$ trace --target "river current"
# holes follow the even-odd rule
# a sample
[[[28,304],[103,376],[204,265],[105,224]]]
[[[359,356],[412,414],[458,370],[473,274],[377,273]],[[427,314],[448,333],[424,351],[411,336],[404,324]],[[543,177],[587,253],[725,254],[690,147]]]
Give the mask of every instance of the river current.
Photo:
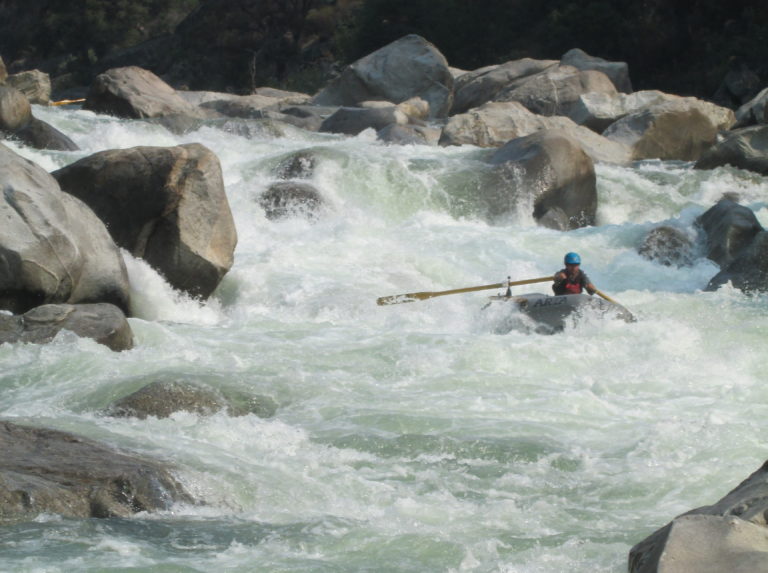
[[[597,165],[599,205],[596,226],[565,233],[537,227],[525,208],[505,222],[487,223],[474,200],[489,151],[473,147],[386,146],[370,131],[353,138],[287,129],[246,138],[208,126],[179,137],[154,124],[116,119],[76,109],[34,107],[34,114],[69,135],[82,149],[76,152],[37,151],[9,142],[15,151],[51,171],[102,149],[201,142],[219,156],[239,238],[234,265],[211,300],[199,303],[174,291],[147,265],[126,255],[132,291],[136,348],[120,353],[65,333],[48,345],[0,345],[0,419],[69,431],[171,463],[182,485],[204,503],[126,519],[67,519],[52,515],[0,528],[0,570],[18,572],[101,571],[162,572],[625,572],[629,548],[682,512],[717,501],[766,460],[768,451],[761,438],[768,430],[767,295],[748,296],[728,286],[716,292],[702,291],[719,268],[701,256],[690,267],[667,267],[640,257],[636,250],[647,232],[662,222],[687,228],[726,192],[733,192],[768,226],[768,180],[730,168],[696,172],[688,163],[648,161],[628,167]],[[505,329],[503,317],[482,309],[491,290],[378,307],[379,296],[419,291],[437,291],[547,276],[558,270],[567,251],[577,251],[595,285],[635,313],[637,323],[586,319],[553,336]],[[157,375],[224,386],[271,398],[279,405],[274,417],[176,414],[166,419],[111,418],[103,409]],[[286,156],[310,148],[320,158],[310,180],[329,204],[316,222],[297,217],[270,222],[257,202]],[[513,288],[514,294],[549,291],[547,283]]]

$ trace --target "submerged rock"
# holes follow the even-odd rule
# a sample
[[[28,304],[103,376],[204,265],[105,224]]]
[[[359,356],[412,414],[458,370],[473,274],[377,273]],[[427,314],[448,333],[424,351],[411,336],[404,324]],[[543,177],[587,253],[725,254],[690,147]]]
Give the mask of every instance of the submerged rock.
[[[231,416],[241,416],[252,414],[265,418],[273,416],[278,406],[271,398],[251,395],[230,389],[215,389],[208,386],[176,379],[154,381],[114,403],[107,411],[109,415],[119,417],[136,417],[142,419],[152,416],[159,418],[166,418],[176,412],[182,411],[202,415],[211,415],[224,410]]]
[[[175,503],[192,503],[193,499],[174,478],[169,467],[158,461],[119,451],[109,446],[72,434],[55,430],[23,426],[7,422],[0,422],[0,449],[4,453],[0,457],[0,520],[30,520],[42,513],[51,513],[73,518],[86,518],[127,517],[139,512],[167,510]]]

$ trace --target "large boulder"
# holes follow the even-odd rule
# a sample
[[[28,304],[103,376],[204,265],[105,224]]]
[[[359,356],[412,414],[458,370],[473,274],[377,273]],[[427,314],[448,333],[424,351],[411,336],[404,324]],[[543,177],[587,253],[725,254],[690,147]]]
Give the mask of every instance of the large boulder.
[[[213,292],[232,265],[237,236],[232,215],[224,188],[220,162],[214,153],[200,144],[188,144],[175,147],[140,147],[99,152],[52,173],[63,189],[86,202],[107,225],[117,245],[145,260],[165,277],[172,286],[195,296],[206,298]]]
[[[704,151],[694,166],[697,169],[713,169],[721,166],[730,165],[734,167],[751,171],[764,175],[768,175],[768,125],[763,124],[734,130],[723,134],[712,147]]]
[[[428,102],[432,117],[444,117],[452,106],[453,78],[445,58],[437,48],[420,36],[408,35],[368,55],[345,68],[339,77],[332,81],[312,99],[315,104],[325,106],[329,105],[354,107],[365,101],[383,100],[398,104],[415,96]]]
[[[593,162],[577,141],[564,132],[556,130],[543,130],[528,136],[512,140],[493,155],[489,162],[494,165],[499,184],[484,189],[483,200],[487,206],[490,218],[494,220],[502,219],[516,212],[521,205],[533,205],[533,218],[543,226],[563,230],[569,230],[594,224],[597,207],[596,177]]]
[[[83,109],[124,118],[135,119],[151,118],[177,114],[198,117],[204,115],[197,107],[187,102],[170,86],[152,72],[136,66],[129,66],[120,68],[113,68],[97,76],[90,87]]]
[[[561,116],[546,117],[532,113],[519,102],[490,102],[464,113],[453,116],[446,122],[438,143],[443,146],[468,144],[483,147],[501,147],[514,138],[526,136],[545,129],[552,129],[568,132],[572,138],[577,140],[594,161],[621,164],[629,163],[631,159],[630,150],[622,144],[611,141],[589,129],[575,124],[572,120]]]
[[[630,551],[628,561],[628,573],[721,573],[726,571],[739,572],[768,572],[765,556],[768,551],[768,529],[765,524],[768,513],[768,462],[714,505],[699,507],[683,514],[635,545]]]
[[[723,268],[732,262],[751,244],[753,240],[763,229],[756,216],[752,210],[728,198],[724,198],[697,218],[696,225],[705,233],[705,256]]]
[[[0,314],[0,343],[22,342],[27,343],[46,343],[52,341],[60,331],[69,331],[81,337],[91,338],[115,351],[127,350],[133,347],[133,333],[123,312],[114,305],[106,303],[73,305],[61,304],[48,304],[36,307],[22,315],[10,315]]]
[[[321,124],[319,131],[331,133],[340,133],[350,135],[356,135],[367,129],[371,128],[378,131],[390,125],[404,125],[408,123],[408,117],[395,106],[391,105],[386,107],[341,107]]]
[[[5,84],[20,91],[29,99],[30,103],[37,104],[46,105],[50,102],[51,90],[51,85],[50,76],[46,73],[39,70],[31,70],[13,74],[7,77]]]
[[[78,149],[77,145],[65,135],[45,122],[33,117],[29,100],[20,90],[6,85],[0,85],[0,134],[15,138],[35,148],[69,151]]]
[[[158,461],[123,452],[83,437],[56,430],[23,426],[7,422],[0,422],[0,448],[4,454],[0,458],[0,517],[4,520],[31,520],[42,514],[55,514],[70,518],[89,518],[128,517],[140,512],[168,510],[175,503],[190,503],[194,501],[172,474],[170,468]]]
[[[602,72],[594,70],[580,70],[572,66],[562,65],[548,68],[541,72],[514,82],[495,96],[494,101],[516,101],[521,103],[533,113],[546,116],[559,115],[568,116],[582,94],[593,92],[611,94],[617,93],[616,88],[609,78]]]
[[[126,267],[121,254],[101,220],[80,200],[61,191],[55,179],[39,166],[27,160],[0,144],[0,187],[4,190],[0,201],[0,218],[4,222],[0,227],[0,308],[19,314],[44,303],[67,303],[72,304],[105,302],[116,304],[124,313],[129,313],[129,284]]]
[[[597,57],[591,56],[579,48],[574,48],[565,53],[560,60],[561,65],[569,65],[581,70],[595,70],[604,73],[612,82],[618,91],[628,94],[633,92],[632,86],[629,75],[628,65],[624,62],[613,62]]]
[[[651,159],[696,161],[704,151],[716,142],[718,131],[729,129],[735,120],[733,111],[695,98],[686,97],[671,100],[623,117],[608,127],[602,134],[609,139],[624,144],[632,149],[632,155],[635,160]]]
[[[768,292],[768,231],[761,230],[743,250],[715,276],[709,282],[705,290],[712,291],[716,290],[730,281],[734,287],[746,292]]]
[[[494,100],[497,94],[514,83],[543,71],[558,64],[557,60],[536,60],[528,58],[510,61],[499,65],[486,67],[462,74],[455,80],[454,89],[454,97],[450,115],[460,114]]]

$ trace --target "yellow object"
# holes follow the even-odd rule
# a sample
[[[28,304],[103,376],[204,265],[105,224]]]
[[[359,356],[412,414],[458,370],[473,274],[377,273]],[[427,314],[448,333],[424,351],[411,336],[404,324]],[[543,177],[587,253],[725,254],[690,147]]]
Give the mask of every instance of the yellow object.
[[[489,289],[543,282],[552,281],[553,277],[551,275],[546,277],[499,283],[443,291],[431,292],[420,292],[386,296],[377,299],[377,305],[387,305],[418,301],[441,296],[470,292]]]
[[[87,98],[82,98],[78,99],[70,99],[62,100],[51,102],[48,104],[51,106],[57,106],[71,104],[84,102]]]

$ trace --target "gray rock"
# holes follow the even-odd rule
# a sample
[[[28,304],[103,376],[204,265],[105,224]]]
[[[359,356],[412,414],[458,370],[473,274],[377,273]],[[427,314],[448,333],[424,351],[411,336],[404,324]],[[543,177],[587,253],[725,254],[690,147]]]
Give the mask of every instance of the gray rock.
[[[289,217],[302,217],[313,221],[318,218],[321,210],[327,205],[320,192],[313,186],[305,183],[287,181],[272,184],[259,198],[259,204],[265,211],[267,218],[271,220],[277,220]]]
[[[765,112],[768,107],[768,87],[759,92],[751,99],[739,107],[735,113],[736,121],[734,125],[735,128],[746,127],[751,125],[768,123],[768,114]]]
[[[603,133],[606,138],[624,144],[632,150],[632,156],[634,160],[651,159],[696,161],[704,151],[715,143],[719,131],[729,129],[735,121],[733,111],[695,98],[677,98],[623,117],[608,127]]]
[[[522,204],[533,204],[533,216],[540,224],[563,230],[573,229],[594,224],[597,207],[596,179],[593,162],[577,141],[564,132],[556,130],[543,130],[531,135],[513,140],[496,152],[489,161],[495,168],[499,184],[484,191],[484,202],[488,205],[490,218],[495,219],[503,218],[514,212]]]
[[[50,75],[39,70],[30,70],[8,76],[6,80],[6,85],[17,89],[23,93],[31,103],[36,104],[46,105],[50,102],[51,88]]]
[[[638,250],[639,254],[649,260],[656,261],[666,266],[688,266],[692,264],[694,259],[694,243],[685,232],[677,228],[669,226],[661,226],[653,229],[647,234]]]
[[[113,68],[97,76],[90,87],[83,109],[124,118],[139,119],[178,114],[199,117],[203,116],[197,107],[188,103],[171,87],[150,71],[134,66]]]
[[[371,128],[378,131],[392,124],[402,125],[409,123],[406,115],[393,106],[377,108],[363,108],[341,107],[321,124],[320,131],[331,133],[340,133],[350,135],[356,135],[365,130]]]
[[[0,130],[8,133],[12,133],[25,126],[32,118],[31,106],[29,101],[23,93],[13,87],[0,85]]]
[[[81,200],[61,191],[55,179],[41,168],[0,144],[0,188],[4,189],[0,202],[0,218],[4,222],[0,229],[0,308],[19,314],[44,303],[66,303],[70,304],[108,302],[116,305],[125,313],[129,312],[130,295],[127,271],[121,254],[103,223]]]
[[[595,70],[604,73],[612,82],[618,91],[628,94],[633,92],[632,86],[629,75],[629,71],[627,63],[623,62],[611,62],[598,57],[591,56],[579,48],[574,48],[565,53],[560,60],[561,65],[567,65],[575,67],[581,70]]]
[[[723,166],[728,165],[758,173],[762,175],[768,175],[768,125],[763,124],[734,130],[723,134],[712,147],[704,151],[694,166],[697,169],[712,169]]]
[[[486,67],[462,74],[456,80],[454,86],[454,100],[450,115],[460,114],[494,100],[497,94],[515,82],[534,75],[558,64],[557,60],[536,60],[528,58],[511,61],[499,65]]]
[[[175,503],[190,503],[194,501],[173,476],[169,468],[157,461],[119,451],[91,440],[61,431],[23,426],[8,422],[0,422],[0,448],[4,452],[0,459],[0,517],[4,520],[30,520],[42,513],[51,513],[70,518],[87,518],[128,517],[138,512],[168,510]]]
[[[730,199],[724,198],[696,219],[696,223],[706,235],[705,248],[706,257],[716,263],[722,268],[726,267],[738,257],[742,251],[746,249],[757,235],[763,228],[757,219],[753,211],[746,207],[741,205]]]
[[[224,188],[220,163],[215,154],[201,144],[187,144],[174,147],[140,147],[99,152],[67,166],[53,173],[63,189],[86,202],[107,225],[116,244],[144,260],[165,276],[173,287],[199,297],[208,298],[232,265],[237,238],[234,222]]]
[[[742,250],[727,266],[711,279],[705,290],[713,291],[730,281],[734,287],[747,293],[768,291],[768,231],[760,230],[754,237],[747,247]]]
[[[423,38],[413,34],[404,37],[368,55],[345,68],[339,77],[331,82],[313,98],[312,103],[323,106],[358,106],[362,101],[383,100],[398,104],[416,96],[428,102],[432,117],[444,117],[451,107],[453,90],[453,78],[445,58],[437,48]]]
[[[61,331],[70,331],[78,336],[91,338],[115,351],[127,350],[133,347],[133,333],[123,312],[114,305],[106,303],[73,305],[61,304],[48,304],[37,307],[21,315],[11,316],[0,314],[0,343],[48,343]]]
[[[765,517],[768,510],[768,463],[764,465],[714,505],[700,507],[681,515],[634,546],[629,553],[628,568],[629,573],[720,573],[727,571],[737,573],[768,572],[768,563],[765,558],[768,547],[768,530]]]

